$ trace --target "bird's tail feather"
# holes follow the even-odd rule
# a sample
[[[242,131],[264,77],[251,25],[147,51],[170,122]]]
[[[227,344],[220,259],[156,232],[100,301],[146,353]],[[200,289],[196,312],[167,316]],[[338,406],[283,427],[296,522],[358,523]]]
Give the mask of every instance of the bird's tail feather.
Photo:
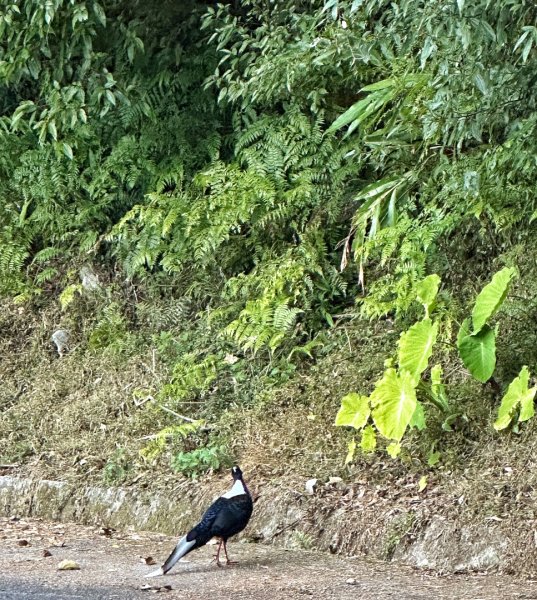
[[[146,575],[146,577],[153,577],[166,574],[176,563],[192,549],[196,542],[195,540],[187,541],[187,535],[180,539],[173,551],[160,568]]]

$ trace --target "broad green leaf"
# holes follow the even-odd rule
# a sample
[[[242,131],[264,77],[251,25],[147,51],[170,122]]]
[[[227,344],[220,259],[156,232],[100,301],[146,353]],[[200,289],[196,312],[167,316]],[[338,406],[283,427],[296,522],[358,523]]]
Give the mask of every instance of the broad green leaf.
[[[347,455],[345,459],[345,465],[351,463],[354,457],[356,448],[356,441],[354,438],[349,442],[348,446],[348,450]]]
[[[537,392],[537,386],[532,387],[534,388],[529,389],[527,394],[523,395],[520,400],[521,407],[519,416],[518,421],[523,422],[528,420],[533,417],[535,413],[534,402],[535,393]]]
[[[426,428],[425,412],[422,404],[418,402],[409,424],[411,427],[421,431]]]
[[[362,429],[366,424],[370,414],[369,398],[355,393],[350,393],[343,398],[341,402],[341,406],[336,417],[335,424],[337,426],[349,426],[358,429]]]
[[[376,433],[374,429],[370,424],[363,429],[361,437],[360,446],[362,450],[366,453],[370,453],[375,451],[377,442],[376,439]]]
[[[520,422],[530,419],[534,414],[534,398],[537,391],[537,387],[529,388],[529,378],[530,374],[527,366],[523,366],[519,374],[510,384],[506,393],[502,399],[498,412],[498,417],[494,424],[494,428],[498,431],[502,430],[508,427],[515,416],[516,410],[520,407],[520,412],[518,420]]]
[[[440,364],[436,364],[431,370],[431,393],[434,399],[436,405],[440,408],[445,411],[449,411],[449,404],[444,384],[442,382],[442,368]]]
[[[73,158],[73,152],[72,148],[69,144],[64,142],[63,145],[63,151],[66,157],[67,156],[71,161]]]
[[[462,323],[457,336],[457,347],[460,347],[461,341],[471,333],[470,328],[471,321],[470,318],[466,318]]]
[[[417,402],[414,381],[411,375],[406,371],[402,371],[400,375],[393,369],[387,369],[382,379],[378,381],[370,399],[373,409],[372,413],[374,422],[380,433],[387,438],[399,441],[403,436],[409,424],[416,409]]]
[[[516,273],[514,268],[506,267],[494,275],[490,283],[486,285],[477,297],[472,313],[473,333],[478,333],[489,319],[497,312],[503,303],[507,294],[510,284]]]
[[[394,459],[398,457],[401,451],[401,446],[399,442],[393,442],[388,445],[386,449],[388,454],[390,455],[390,457]]]
[[[417,287],[417,299],[424,307],[426,316],[428,316],[436,298],[441,280],[437,274],[431,274],[420,282]]]
[[[496,362],[496,355],[495,332],[490,326],[486,325],[476,334],[468,335],[462,338],[458,344],[459,352],[464,364],[473,376],[479,381],[483,383],[489,380],[494,371]]]
[[[428,318],[427,318],[415,324],[402,334],[399,341],[399,365],[400,369],[406,371],[411,375],[415,386],[419,382],[421,374],[426,368],[434,345],[436,341],[438,329],[438,324],[434,323]]]
[[[48,122],[48,131],[51,136],[54,140],[57,140],[57,130],[56,125],[54,120],[52,120]]]
[[[435,466],[439,461],[441,456],[441,452],[431,452],[428,456],[427,463],[429,467]]]

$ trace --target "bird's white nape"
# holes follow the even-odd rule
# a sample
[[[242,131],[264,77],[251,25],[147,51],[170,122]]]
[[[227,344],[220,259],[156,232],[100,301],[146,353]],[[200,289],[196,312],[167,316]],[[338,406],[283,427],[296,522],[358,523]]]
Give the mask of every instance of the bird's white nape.
[[[232,487],[229,491],[222,495],[223,498],[232,498],[239,495],[245,494],[246,492],[243,482],[240,480],[235,480],[234,484]]]

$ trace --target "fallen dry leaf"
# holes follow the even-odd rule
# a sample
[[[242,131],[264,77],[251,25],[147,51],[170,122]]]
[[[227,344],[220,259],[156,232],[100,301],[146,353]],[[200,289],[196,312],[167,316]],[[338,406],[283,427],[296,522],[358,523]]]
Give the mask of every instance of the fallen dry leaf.
[[[58,570],[79,570],[80,568],[79,564],[76,561],[72,560],[66,560],[68,559],[61,561],[58,565]]]
[[[141,561],[143,564],[150,565],[155,565],[156,563],[155,559],[153,557],[149,556],[150,557],[141,557]]]
[[[150,591],[154,593],[165,592],[170,591],[173,589],[171,585],[167,584],[168,585],[162,585],[160,586],[158,585],[142,584],[139,589],[142,591]]]

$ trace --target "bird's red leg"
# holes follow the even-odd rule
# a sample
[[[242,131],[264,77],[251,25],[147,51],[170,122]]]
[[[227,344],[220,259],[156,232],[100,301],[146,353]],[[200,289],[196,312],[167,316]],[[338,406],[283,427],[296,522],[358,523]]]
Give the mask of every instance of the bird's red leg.
[[[239,562],[230,560],[228,556],[226,542],[227,541],[223,540],[224,550],[226,558],[226,564],[229,565],[234,565],[239,564],[237,563]]]
[[[221,549],[223,541],[223,539],[221,538],[218,546],[217,551],[213,558],[213,561],[216,562],[217,566],[222,567],[222,564],[219,559],[219,556]],[[226,553],[226,559],[227,557],[227,551]],[[224,543],[224,547],[225,549],[225,545]]]

